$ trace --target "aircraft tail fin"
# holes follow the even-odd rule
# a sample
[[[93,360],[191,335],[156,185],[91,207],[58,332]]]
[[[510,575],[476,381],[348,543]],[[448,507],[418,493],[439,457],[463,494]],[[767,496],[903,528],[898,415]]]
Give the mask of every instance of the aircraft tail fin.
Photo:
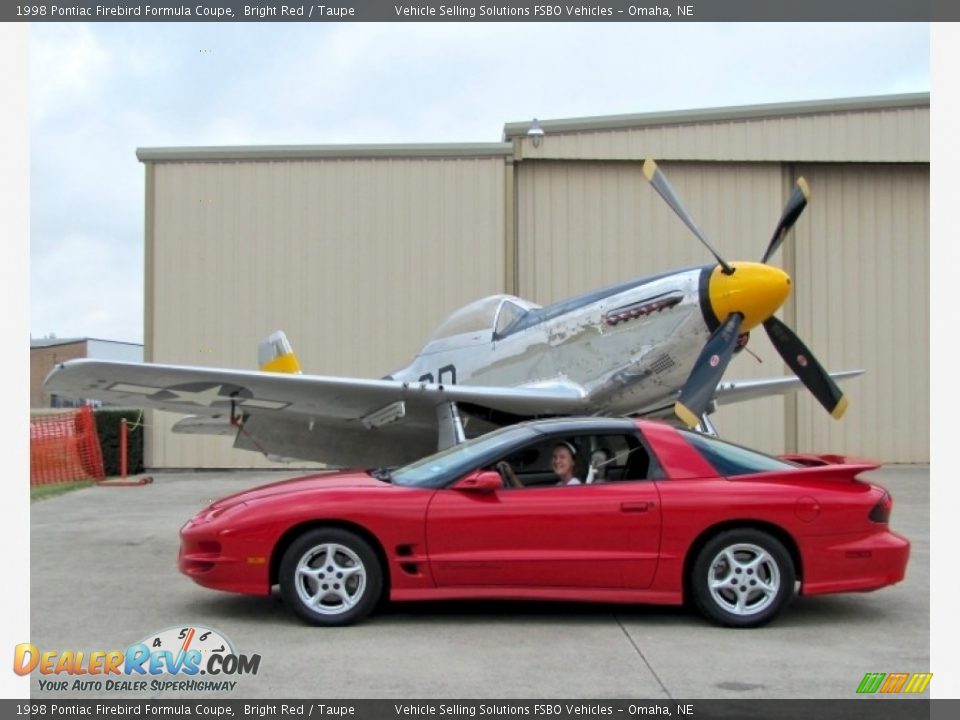
[[[271,334],[258,344],[258,364],[261,371],[294,374],[301,374],[302,371],[298,360],[286,335],[281,329]]]

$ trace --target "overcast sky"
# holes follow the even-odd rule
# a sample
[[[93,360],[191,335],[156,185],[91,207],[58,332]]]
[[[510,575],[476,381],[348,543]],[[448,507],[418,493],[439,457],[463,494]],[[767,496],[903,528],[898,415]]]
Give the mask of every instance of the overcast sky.
[[[88,337],[143,342],[143,167],[134,156],[137,147],[285,144],[466,142],[499,142],[504,122],[518,121],[930,91],[929,37],[927,24],[674,24],[670,23],[434,24],[133,24],[34,24],[31,37],[31,336]]]

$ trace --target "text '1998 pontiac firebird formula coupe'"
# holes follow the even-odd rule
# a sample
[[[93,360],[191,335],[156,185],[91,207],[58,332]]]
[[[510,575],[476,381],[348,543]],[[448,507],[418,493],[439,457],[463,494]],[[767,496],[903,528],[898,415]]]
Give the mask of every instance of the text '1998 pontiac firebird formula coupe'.
[[[911,544],[888,527],[893,500],[885,489],[857,477],[878,465],[829,456],[774,457],[654,420],[571,418],[528,422],[503,428],[399,468],[319,474],[259,487],[216,501],[187,522],[181,530],[180,570],[205,587],[266,596],[277,583],[285,603],[311,624],[346,625],[365,618],[381,600],[522,599],[680,605],[689,599],[709,620],[732,627],[758,627],[774,618],[793,596],[874,590],[903,580]],[[558,458],[568,465],[566,483],[558,481]]]

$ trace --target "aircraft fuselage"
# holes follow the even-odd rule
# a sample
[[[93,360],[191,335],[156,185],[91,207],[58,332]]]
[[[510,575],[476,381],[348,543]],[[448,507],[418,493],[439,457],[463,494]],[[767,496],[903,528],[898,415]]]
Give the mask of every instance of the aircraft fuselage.
[[[704,266],[638,279],[563,301],[553,306],[532,309],[516,323],[497,334],[493,326],[429,341],[409,366],[392,374],[393,379],[411,382],[517,387],[547,387],[558,384],[581,388],[593,413],[622,414],[670,407],[690,371],[694,359],[713,328],[708,324],[710,312],[704,309],[706,283],[714,266]]]

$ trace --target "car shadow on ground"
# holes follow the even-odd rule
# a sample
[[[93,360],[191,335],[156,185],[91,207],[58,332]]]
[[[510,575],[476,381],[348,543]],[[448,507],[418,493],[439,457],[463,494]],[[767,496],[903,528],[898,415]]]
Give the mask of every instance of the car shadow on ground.
[[[583,622],[607,622],[613,617],[634,621],[648,619],[660,623],[674,621],[686,624],[702,622],[698,614],[684,607],[536,601],[488,600],[395,602],[383,602],[362,624],[397,625],[409,622],[462,622],[513,621],[526,624],[541,621],[545,624],[555,623],[559,618]],[[286,607],[278,591],[275,589],[269,597],[220,594],[198,597],[190,602],[192,612],[235,620],[259,620],[289,624],[305,624]]]
[[[619,622],[690,627],[711,624],[690,606],[629,605],[619,604],[499,600],[458,600],[454,601],[425,601],[381,604],[363,623],[386,627],[414,623],[433,622],[458,624],[491,622],[553,625],[558,622],[595,623]],[[883,619],[886,614],[885,604],[867,596],[848,595],[810,598],[799,596],[772,623],[780,628],[800,627],[812,624],[841,626],[868,625]],[[274,590],[269,597],[220,594],[206,595],[191,602],[191,609],[195,612],[236,621],[270,622],[286,626],[304,626],[304,622],[286,607],[278,591]]]

